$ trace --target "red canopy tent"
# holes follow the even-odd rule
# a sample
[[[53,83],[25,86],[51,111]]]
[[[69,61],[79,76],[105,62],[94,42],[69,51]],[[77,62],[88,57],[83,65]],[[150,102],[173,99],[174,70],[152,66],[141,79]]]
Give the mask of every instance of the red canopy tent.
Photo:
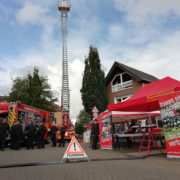
[[[132,97],[125,101],[120,103],[108,105],[108,110],[111,111],[126,111],[145,112],[149,112],[153,111],[160,110],[159,104],[158,97],[161,96],[168,94],[173,93],[177,91],[180,91],[180,81],[167,77],[162,79],[149,84],[147,84],[135,94]]]

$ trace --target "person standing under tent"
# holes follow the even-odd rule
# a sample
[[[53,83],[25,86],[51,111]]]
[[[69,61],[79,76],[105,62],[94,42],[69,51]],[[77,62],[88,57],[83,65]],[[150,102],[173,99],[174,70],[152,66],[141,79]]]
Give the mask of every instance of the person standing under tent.
[[[121,149],[122,151],[123,143],[123,137],[120,137],[116,136],[117,147]],[[118,133],[123,134],[124,134],[125,128],[125,123],[121,123],[119,127],[119,129]]]
[[[132,129],[132,128],[135,124],[135,122],[133,119],[129,125],[129,122],[126,122],[127,128],[128,128],[128,132],[125,133],[128,134],[135,133],[136,129]],[[132,142],[130,138],[131,137],[126,137],[127,143],[127,147],[130,148],[132,144]]]

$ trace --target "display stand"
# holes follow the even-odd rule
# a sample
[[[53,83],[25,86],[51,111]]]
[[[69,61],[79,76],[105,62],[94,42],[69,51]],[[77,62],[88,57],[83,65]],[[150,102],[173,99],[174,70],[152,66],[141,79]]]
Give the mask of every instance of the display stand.
[[[162,154],[162,150],[161,148],[157,143],[153,136],[153,134],[157,133],[161,133],[161,129],[155,129],[157,128],[152,129],[152,126],[146,126],[142,128],[145,128],[145,130],[143,134],[143,138],[139,149],[139,153],[140,153],[142,149],[146,149],[147,151],[147,153],[148,155],[151,150],[151,148],[155,148],[158,149]],[[154,142],[155,145],[152,145],[151,143],[151,139],[153,143]],[[145,142],[147,146],[143,146],[144,144]],[[149,131],[148,134],[147,136],[147,131]]]

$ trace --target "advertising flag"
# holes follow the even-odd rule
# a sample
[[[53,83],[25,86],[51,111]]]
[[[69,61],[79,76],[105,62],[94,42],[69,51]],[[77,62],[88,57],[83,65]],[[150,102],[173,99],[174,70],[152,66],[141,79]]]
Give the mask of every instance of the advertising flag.
[[[99,127],[100,125],[100,148],[103,149],[112,149],[112,113],[106,113],[108,112],[104,113],[100,116]]]
[[[168,159],[169,158],[180,158],[180,93],[178,92],[176,93],[175,93],[164,96],[159,97],[159,101],[161,110],[161,117],[163,121],[164,125],[164,127],[163,127],[166,145],[166,150]]]

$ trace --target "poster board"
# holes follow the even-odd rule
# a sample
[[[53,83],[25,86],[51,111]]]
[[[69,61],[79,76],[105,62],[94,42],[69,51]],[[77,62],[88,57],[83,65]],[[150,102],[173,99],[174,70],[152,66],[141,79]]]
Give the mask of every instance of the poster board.
[[[90,144],[91,130],[87,129],[83,134],[83,139],[84,143],[89,143]]]
[[[112,138],[113,140],[112,135],[112,113],[110,112],[104,112],[106,113],[102,113],[100,116],[99,126],[100,130],[100,148],[103,149],[112,149]]]
[[[165,138],[167,157],[170,158],[180,158],[180,93],[178,92],[176,93],[175,93],[164,96],[159,97],[159,101],[161,110],[161,117],[163,121],[164,124],[163,129]]]

